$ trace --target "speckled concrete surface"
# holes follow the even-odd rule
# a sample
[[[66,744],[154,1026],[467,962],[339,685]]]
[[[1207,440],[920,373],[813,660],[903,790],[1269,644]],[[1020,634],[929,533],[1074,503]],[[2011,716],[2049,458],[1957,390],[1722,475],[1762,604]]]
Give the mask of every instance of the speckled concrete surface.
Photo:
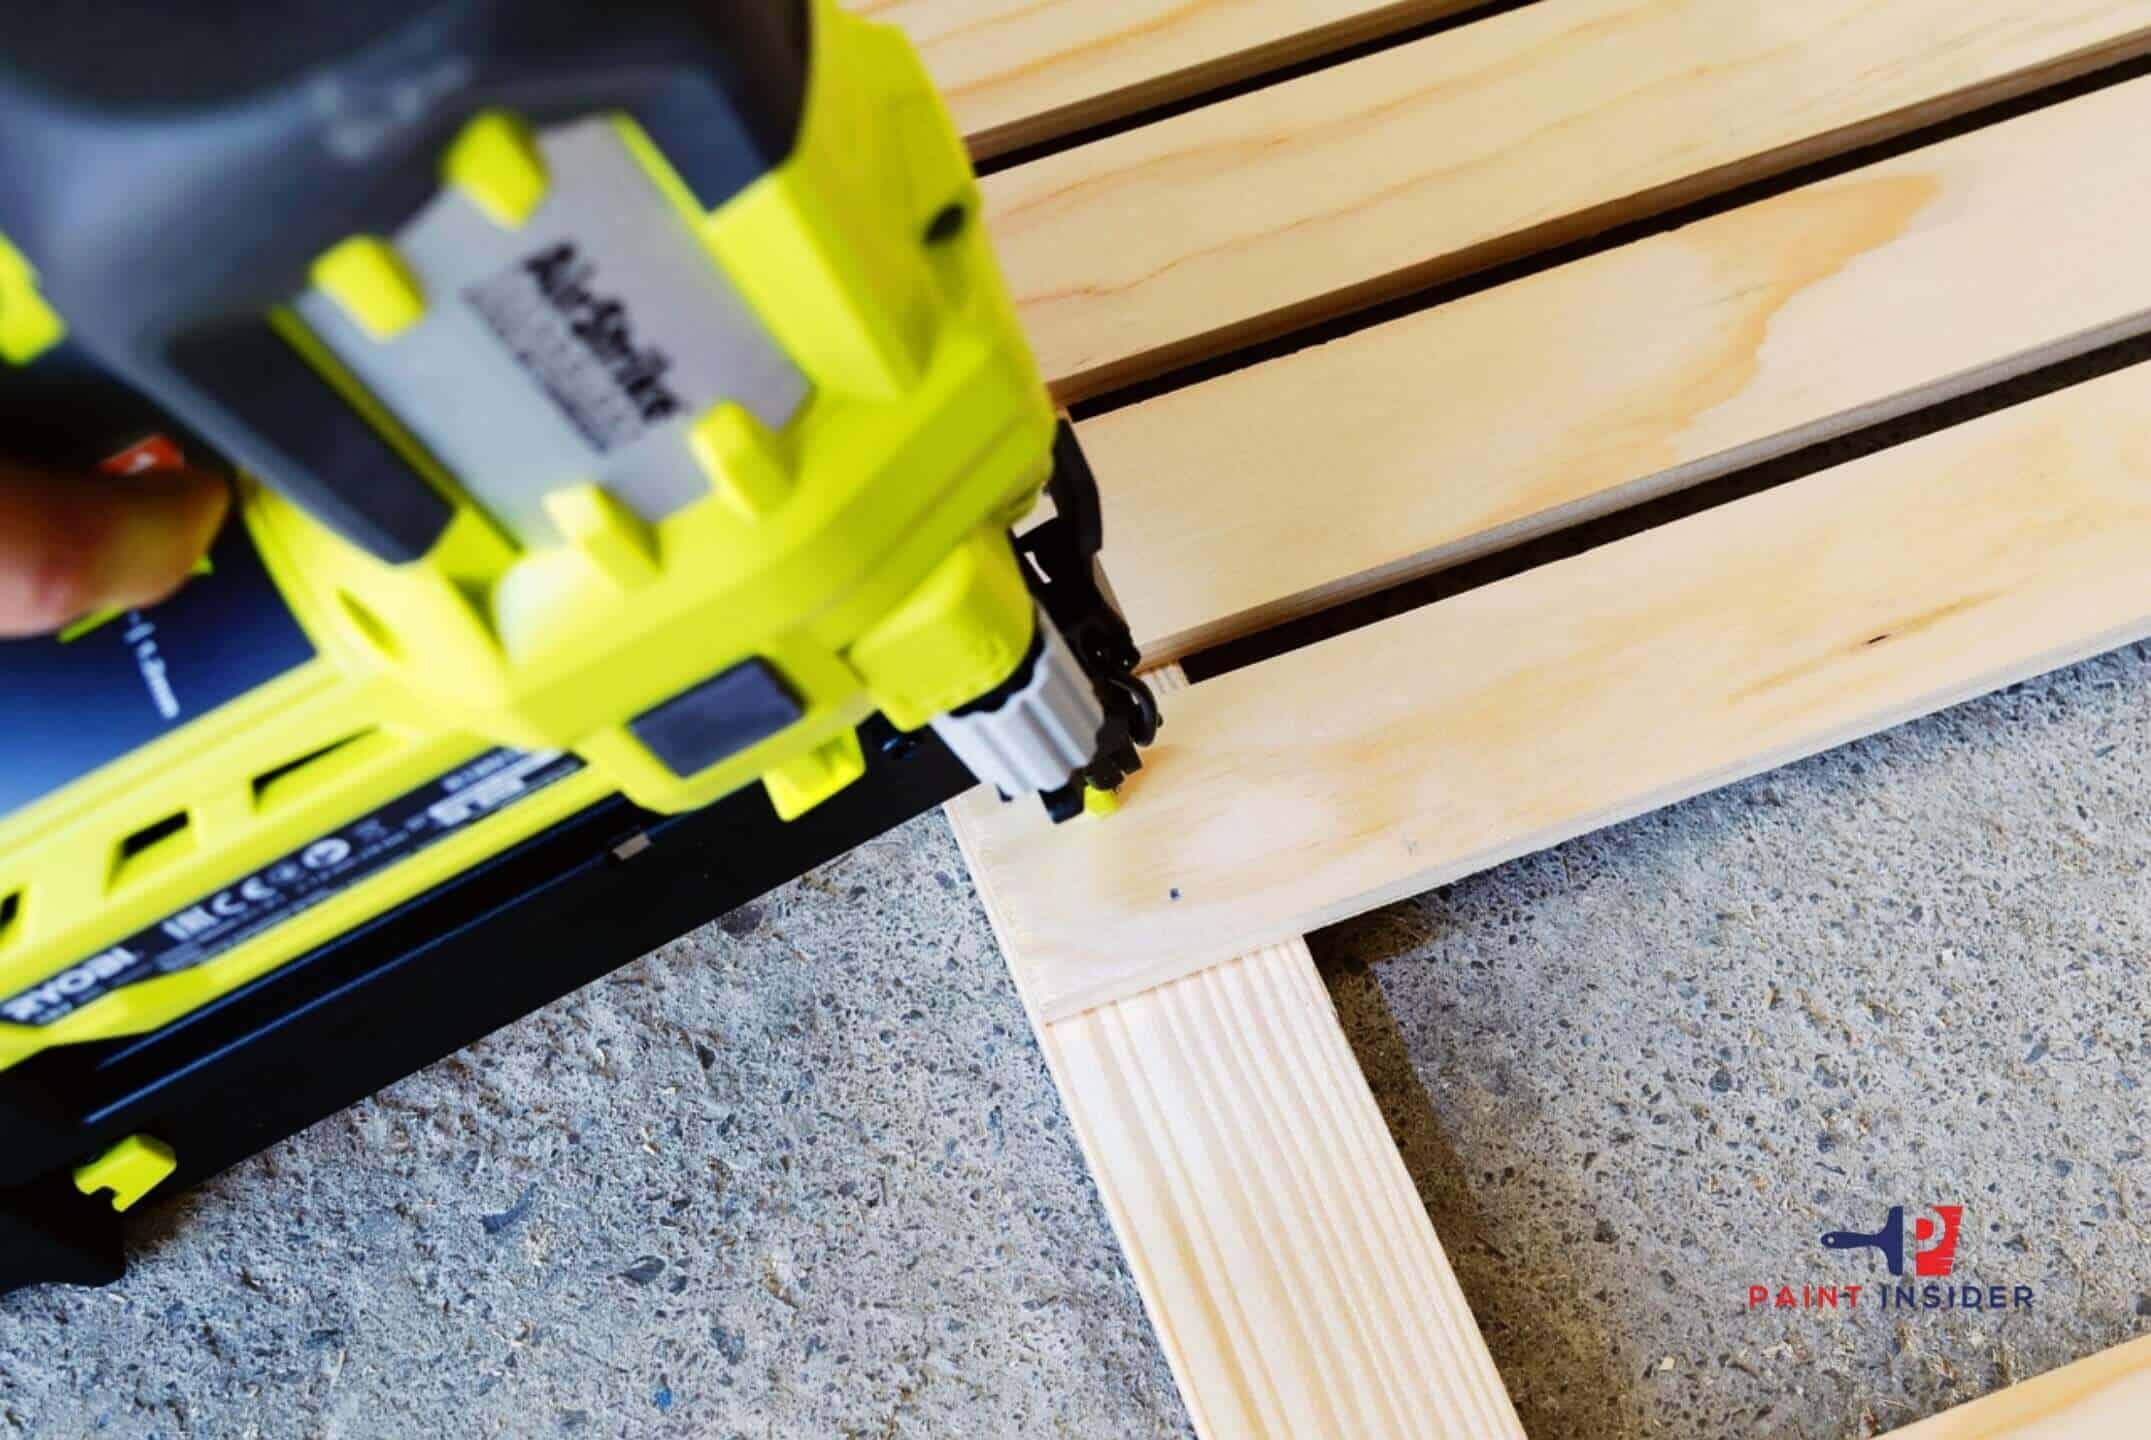
[[[2139,647],[1968,705],[1369,916],[1321,937],[1341,1009],[1532,1436],[1869,1436],[2130,1338],[2151,1322],[2148,999],[2151,995],[2151,653]],[[1873,1254],[1822,1251],[1823,1230],[1875,1230],[1888,1208],[1964,1205],[1955,1280],[2034,1289],[2031,1313],[1747,1310],[1748,1286],[1872,1282],[1883,1273]]]
[[[1866,1435],[2130,1337],[2151,1317],[2143,955],[2151,928],[2151,657],[2128,651],[1576,843],[1316,937],[1335,997],[1534,1438]],[[1175,1436],[1186,1423],[942,821],[929,817],[382,1095],[150,1218],[129,1280],[104,1292],[46,1290],[0,1300],[0,1426],[34,1436]],[[1749,1313],[1747,1285],[1873,1279],[1872,1257],[1821,1251],[1821,1229],[1871,1229],[1896,1205],[1965,1204],[1960,1276],[2037,1290],[2030,1314]]]
[[[1175,1435],[1182,1425],[1175,1395],[943,821],[931,816],[668,948],[249,1163],[154,1219],[129,1278],[107,1291],[45,1290],[0,1300],[0,1424],[28,1434],[181,1437]]]

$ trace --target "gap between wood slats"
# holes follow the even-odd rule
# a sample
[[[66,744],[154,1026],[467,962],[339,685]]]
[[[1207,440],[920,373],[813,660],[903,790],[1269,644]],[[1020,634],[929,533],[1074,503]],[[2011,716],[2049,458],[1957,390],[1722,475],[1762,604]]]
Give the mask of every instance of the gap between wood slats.
[[[990,175],[1121,134],[1245,94],[1359,60],[1397,46],[1416,42],[1467,24],[1477,23],[1542,0],[1445,0],[1426,17],[1372,33],[1359,25],[1336,35],[1319,37],[1319,50],[1297,42],[1275,58],[1227,71],[1205,70],[1198,75],[1198,87],[1184,91],[1176,84],[1160,102],[1109,114],[1107,119],[985,155],[975,156],[979,175]]]
[[[1358,598],[1317,608],[1191,654],[1170,668],[1182,675],[1181,686],[1209,680],[1698,515],[2092,380],[2151,362],[2151,335],[2139,335],[1964,395],[1804,447],[1785,456],[1610,513]]]
[[[1045,373],[1070,401],[1189,360],[1598,230],[2128,58],[2151,48],[2151,4],[2144,0],[1822,0],[1791,7],[1709,0],[1669,7],[1649,0],[1548,0],[1001,173],[986,180],[988,222]]]
[[[1261,84],[1419,33],[1484,0],[1043,0],[842,0],[847,10],[901,27],[918,48],[976,159],[983,161],[1025,148],[1068,144],[1104,127],[1155,120],[1168,106],[1213,100],[1244,84]]]

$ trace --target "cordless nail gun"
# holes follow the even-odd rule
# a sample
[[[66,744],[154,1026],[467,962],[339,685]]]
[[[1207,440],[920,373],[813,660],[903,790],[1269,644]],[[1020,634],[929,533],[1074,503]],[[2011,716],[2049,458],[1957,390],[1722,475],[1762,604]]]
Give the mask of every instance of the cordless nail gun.
[[[1096,489],[1034,368],[990,255],[966,153],[907,42],[822,0],[387,0],[374,4],[234,0],[207,6],[87,5],[9,14],[0,36],[0,453],[68,472],[204,464],[234,473],[238,518],[172,601],[0,646],[0,1280],[109,1280],[122,1265],[114,1209],[203,1176],[952,793],[969,779],[1041,797],[1053,822],[1105,808],[1157,724],[1131,639],[1099,577]],[[1045,490],[1055,518],[1010,538]]]

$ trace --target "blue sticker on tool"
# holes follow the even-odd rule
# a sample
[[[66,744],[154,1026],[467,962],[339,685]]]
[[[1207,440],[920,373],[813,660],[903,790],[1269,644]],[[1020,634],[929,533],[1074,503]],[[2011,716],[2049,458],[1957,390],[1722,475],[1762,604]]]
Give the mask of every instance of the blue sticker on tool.
[[[67,639],[0,641],[0,819],[307,662],[316,655],[240,523],[232,522],[212,549],[207,573],[195,575],[171,598],[154,608],[122,614]]]

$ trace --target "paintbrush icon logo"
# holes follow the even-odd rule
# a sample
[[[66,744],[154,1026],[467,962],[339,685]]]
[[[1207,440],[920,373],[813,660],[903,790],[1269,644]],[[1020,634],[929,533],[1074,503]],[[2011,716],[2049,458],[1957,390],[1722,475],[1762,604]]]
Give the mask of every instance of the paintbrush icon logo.
[[[1921,1216],[1915,1223],[1914,1244],[1927,1246],[1913,1254],[1916,1275],[1946,1277],[1952,1273],[1963,1210],[1961,1205],[1940,1205],[1932,1207],[1937,1220]],[[1834,1230],[1821,1235],[1822,1247],[1833,1250],[1875,1249],[1881,1253],[1892,1276],[1903,1275],[1905,1253],[1904,1206],[1892,1206],[1881,1226],[1873,1232]]]

